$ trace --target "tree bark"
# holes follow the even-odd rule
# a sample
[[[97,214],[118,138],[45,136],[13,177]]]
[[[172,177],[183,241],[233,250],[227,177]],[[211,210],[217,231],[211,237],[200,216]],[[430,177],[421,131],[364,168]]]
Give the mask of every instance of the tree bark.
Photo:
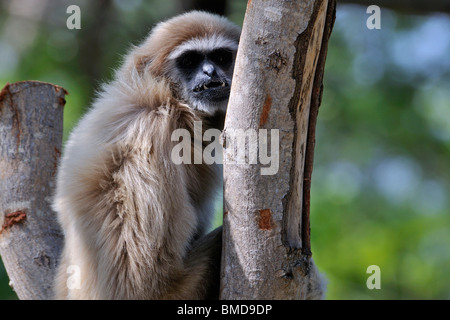
[[[288,299],[307,298],[309,282],[317,280],[318,274],[312,261],[309,240],[309,192],[314,145],[314,134],[317,111],[321,98],[323,70],[325,62],[327,44],[335,17],[335,0],[275,1],[252,0],[248,2],[235,68],[232,87],[223,136],[224,150],[224,214],[221,299]],[[238,163],[240,147],[234,138],[238,129],[243,130],[250,137],[245,146],[247,152],[244,163]],[[266,148],[263,142],[264,132],[260,129],[267,129],[267,140],[273,163],[261,158]],[[261,133],[258,148],[252,149],[251,132]],[[252,165],[253,154],[251,150],[258,150],[258,162]],[[275,174],[267,173],[267,169],[276,167],[276,156],[279,163]]]
[[[67,93],[63,88],[46,83],[33,81],[27,81],[6,85],[0,93],[0,217],[0,254],[10,279],[10,283],[20,299],[51,299],[53,281],[63,242],[63,236],[50,205],[58,159],[61,153],[64,97]]]

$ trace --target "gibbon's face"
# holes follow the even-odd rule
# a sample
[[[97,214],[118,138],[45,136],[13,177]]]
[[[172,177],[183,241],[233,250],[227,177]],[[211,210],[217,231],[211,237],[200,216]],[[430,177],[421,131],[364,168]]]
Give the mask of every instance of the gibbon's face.
[[[229,97],[232,78],[237,47],[237,43],[233,43],[231,40],[223,39],[214,39],[212,40],[192,40],[179,46],[171,56],[174,62],[175,75],[174,79],[181,87],[182,98],[195,108],[209,113],[213,113],[220,110],[225,112]]]

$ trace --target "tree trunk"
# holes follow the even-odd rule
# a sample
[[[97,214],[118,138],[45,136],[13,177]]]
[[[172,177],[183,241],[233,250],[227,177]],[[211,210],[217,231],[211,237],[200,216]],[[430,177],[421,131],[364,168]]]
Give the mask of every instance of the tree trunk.
[[[322,80],[328,39],[330,35],[335,15],[335,0],[308,0],[298,1],[254,0],[248,2],[235,68],[231,93],[223,136],[224,150],[224,216],[221,295],[221,299],[287,299],[308,298],[308,287],[311,281],[317,281],[318,274],[312,261],[309,240],[309,191],[313,156],[315,123],[322,90]],[[244,146],[239,144],[239,130],[244,131],[249,139]],[[247,152],[245,156],[240,154],[244,147]],[[264,157],[269,149],[271,156]],[[258,161],[254,161],[256,152]]]
[[[50,205],[58,159],[61,153],[64,97],[67,93],[63,88],[46,83],[33,81],[28,81],[5,85],[0,94],[0,217],[0,253],[10,279],[10,283],[20,299],[52,299],[52,286],[57,264],[63,243],[63,236]]]

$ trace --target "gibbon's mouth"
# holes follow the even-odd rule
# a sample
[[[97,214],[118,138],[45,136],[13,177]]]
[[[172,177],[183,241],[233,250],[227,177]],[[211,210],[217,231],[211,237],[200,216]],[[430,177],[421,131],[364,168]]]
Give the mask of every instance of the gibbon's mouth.
[[[224,88],[228,87],[228,83],[224,81],[209,81],[195,87],[193,91],[197,93],[200,92],[210,89],[220,88]]]

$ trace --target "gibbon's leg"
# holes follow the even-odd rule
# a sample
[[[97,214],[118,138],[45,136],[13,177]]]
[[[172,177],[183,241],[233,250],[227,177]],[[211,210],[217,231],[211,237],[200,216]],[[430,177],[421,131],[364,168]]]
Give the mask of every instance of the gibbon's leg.
[[[219,284],[217,279],[210,283],[209,277],[217,277],[220,258],[220,229],[204,237],[212,213],[209,204],[213,192],[220,184],[217,166],[202,164],[175,164],[171,157],[174,143],[170,138],[175,129],[185,129],[194,137],[195,122],[220,113],[225,114],[241,29],[224,18],[204,12],[193,11],[159,23],[139,46],[133,47],[125,58],[122,67],[117,70],[113,81],[103,86],[89,111],[82,119],[72,133],[65,147],[64,155],[59,166],[56,193],[53,205],[65,234],[65,247],[55,286],[57,299],[200,299],[210,295]],[[71,268],[77,270],[78,278],[74,286],[67,286],[76,275],[67,273]],[[216,130],[223,128],[223,124],[217,124]]]
[[[326,285],[326,281],[323,275],[319,271],[313,260],[311,258],[310,265],[310,271],[308,275],[308,283],[306,295],[305,300],[321,300],[325,298]]]
[[[174,284],[171,289],[162,299],[201,299],[214,300],[219,298],[220,278],[220,267],[222,243],[222,227],[219,227],[194,242],[185,260],[185,267],[184,274],[175,279]]]

